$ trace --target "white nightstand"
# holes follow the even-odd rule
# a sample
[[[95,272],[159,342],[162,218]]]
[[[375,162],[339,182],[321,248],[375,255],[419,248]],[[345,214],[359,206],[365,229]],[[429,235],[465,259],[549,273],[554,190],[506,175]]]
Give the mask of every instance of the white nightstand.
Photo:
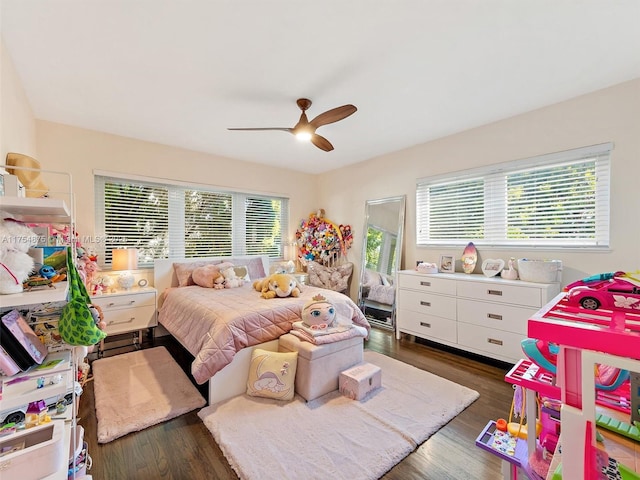
[[[151,287],[141,287],[92,297],[92,303],[99,306],[102,310],[106,324],[105,330],[109,336],[129,333],[134,333],[133,344],[138,346],[143,334],[143,330],[157,326],[156,305],[156,289]],[[99,345],[99,356],[104,350],[104,340]]]

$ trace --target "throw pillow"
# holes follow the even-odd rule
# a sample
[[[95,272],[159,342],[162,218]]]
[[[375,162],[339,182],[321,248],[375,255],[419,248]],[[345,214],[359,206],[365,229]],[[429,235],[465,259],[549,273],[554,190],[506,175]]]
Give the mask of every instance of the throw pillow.
[[[292,400],[294,396],[295,378],[298,352],[274,352],[256,348],[252,354],[247,383],[247,394],[251,396],[269,398],[280,400]]]
[[[309,275],[309,281],[310,285],[340,292],[346,292],[348,288],[350,279],[353,269],[353,263],[349,262],[335,267],[328,267],[313,261],[307,264],[307,271]]]
[[[224,278],[218,267],[215,265],[206,265],[194,269],[192,273],[192,279],[196,285],[206,288],[213,288],[219,285],[221,289],[223,286]]]

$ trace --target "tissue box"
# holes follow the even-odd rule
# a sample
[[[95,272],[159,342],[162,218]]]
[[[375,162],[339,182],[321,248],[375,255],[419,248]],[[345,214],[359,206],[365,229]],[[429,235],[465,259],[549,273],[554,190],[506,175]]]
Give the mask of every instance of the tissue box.
[[[339,380],[339,391],[344,395],[349,398],[357,400],[361,400],[371,392],[381,386],[381,368],[369,363],[362,363],[340,373]]]

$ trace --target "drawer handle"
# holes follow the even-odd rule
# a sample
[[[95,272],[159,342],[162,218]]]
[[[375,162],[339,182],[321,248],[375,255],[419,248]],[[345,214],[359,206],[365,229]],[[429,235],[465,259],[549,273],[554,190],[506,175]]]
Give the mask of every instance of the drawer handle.
[[[501,340],[490,338],[487,339],[488,343],[490,343],[495,345],[502,346],[503,345],[503,341]]]
[[[427,328],[431,328],[431,324],[426,322],[422,322],[421,320],[420,325]]]
[[[431,286],[431,282],[427,281],[420,281],[420,285],[423,286],[429,287]]]
[[[130,301],[125,303],[121,303],[111,302],[106,305],[107,308],[111,307],[120,306],[130,306],[134,304],[135,304],[136,301],[134,300],[130,300]]]
[[[429,307],[431,306],[431,302],[424,301],[420,301],[420,305],[422,306],[426,306]]]
[[[502,291],[498,290],[494,290],[491,289],[487,290],[487,292],[488,295],[493,295],[502,296]]]
[[[135,317],[131,317],[129,320],[125,320],[118,322],[112,321],[107,323],[107,326],[123,324],[127,324],[132,323],[135,319]]]
[[[502,320],[503,319],[502,315],[489,313],[487,314],[487,318],[492,319],[498,320]]]

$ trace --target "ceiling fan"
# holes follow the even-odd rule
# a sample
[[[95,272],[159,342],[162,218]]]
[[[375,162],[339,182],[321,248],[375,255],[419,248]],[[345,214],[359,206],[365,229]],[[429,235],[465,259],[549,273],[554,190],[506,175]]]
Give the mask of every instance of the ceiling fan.
[[[333,145],[325,138],[315,133],[316,129],[322,126],[342,120],[356,112],[357,108],[353,105],[349,104],[331,109],[320,114],[310,121],[307,120],[306,112],[312,103],[310,99],[301,98],[296,102],[302,113],[298,122],[293,128],[279,127],[251,128],[228,128],[228,130],[244,130],[249,131],[272,130],[278,130],[292,133],[302,140],[309,140],[317,147],[327,152],[334,149]]]

